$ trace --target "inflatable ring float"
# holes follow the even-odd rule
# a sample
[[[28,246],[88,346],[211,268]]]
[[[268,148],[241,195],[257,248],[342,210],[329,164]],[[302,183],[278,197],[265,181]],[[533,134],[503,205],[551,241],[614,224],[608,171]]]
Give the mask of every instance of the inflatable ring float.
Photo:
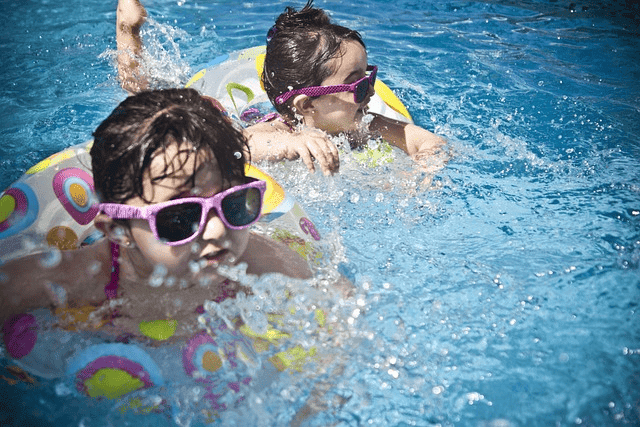
[[[70,392],[93,398],[117,399],[135,392],[154,387],[195,381],[207,390],[203,396],[217,410],[225,409],[225,404],[218,400],[224,396],[242,397],[241,390],[273,380],[273,373],[287,370],[300,371],[315,355],[315,347],[307,351],[300,346],[288,344],[291,335],[281,330],[281,315],[269,315],[269,325],[264,333],[256,333],[245,324],[236,329],[228,326],[222,319],[209,316],[204,317],[205,329],[198,331],[188,339],[160,346],[140,340],[132,341],[118,338],[115,342],[91,331],[68,329],[58,323],[59,317],[45,308],[26,314],[16,315],[4,324],[2,330],[5,348],[14,365],[11,369],[24,373],[25,378],[37,377],[49,379],[66,378]],[[269,363],[260,365],[258,353],[270,352]],[[320,329],[324,325],[317,318]]]

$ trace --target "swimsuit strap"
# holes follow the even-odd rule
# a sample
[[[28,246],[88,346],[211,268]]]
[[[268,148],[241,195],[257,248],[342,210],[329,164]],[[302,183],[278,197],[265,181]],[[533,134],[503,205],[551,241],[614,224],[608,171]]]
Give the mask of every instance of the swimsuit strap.
[[[212,300],[215,302],[220,303],[226,299],[229,298],[235,298],[237,293],[235,289],[234,288],[230,288],[231,283],[229,279],[225,279],[223,283],[220,285],[221,291],[221,295],[220,295]]]
[[[112,299],[116,298],[117,294],[118,287],[119,281],[119,259],[120,249],[118,243],[111,242],[110,244],[112,259],[111,278],[108,284],[104,287],[105,294],[107,299]]]
[[[257,121],[256,123],[268,122],[273,120],[276,119],[284,123],[293,132],[295,131],[294,127],[287,121],[278,113],[277,112],[274,112],[267,114]]]

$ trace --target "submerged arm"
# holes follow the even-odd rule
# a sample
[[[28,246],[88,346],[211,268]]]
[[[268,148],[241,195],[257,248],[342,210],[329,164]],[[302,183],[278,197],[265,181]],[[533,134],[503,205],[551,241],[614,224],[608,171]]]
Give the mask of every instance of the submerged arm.
[[[117,55],[118,69],[118,73],[121,86],[131,94],[134,94],[148,88],[148,81],[142,74],[140,70],[139,58],[142,51],[142,43],[140,35],[140,29],[144,22],[147,15],[145,10],[139,0],[119,0],[117,8],[116,37],[118,56]]]

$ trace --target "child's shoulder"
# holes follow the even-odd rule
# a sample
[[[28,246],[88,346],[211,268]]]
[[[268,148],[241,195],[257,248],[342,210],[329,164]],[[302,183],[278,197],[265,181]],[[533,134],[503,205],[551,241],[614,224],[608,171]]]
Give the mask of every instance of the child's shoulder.
[[[280,273],[291,277],[300,278],[311,278],[311,272],[307,261],[287,246],[270,238],[251,232],[249,242],[246,250],[240,261],[248,264],[247,272],[251,274],[260,275],[270,273]]]

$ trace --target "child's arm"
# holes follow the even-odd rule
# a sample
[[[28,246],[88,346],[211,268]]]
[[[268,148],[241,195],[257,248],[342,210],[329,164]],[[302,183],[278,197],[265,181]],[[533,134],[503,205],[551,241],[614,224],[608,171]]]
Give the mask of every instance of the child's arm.
[[[415,159],[423,159],[430,156],[434,156],[442,151],[446,144],[446,140],[436,135],[431,132],[416,125],[404,123],[378,114],[374,114],[374,118],[369,127],[370,131],[380,133],[385,140],[391,144],[400,148]]]
[[[101,242],[76,250],[35,254],[14,260],[0,266],[0,327],[8,317],[40,308],[63,306],[78,306],[105,300],[104,287],[110,277],[110,262],[97,262],[98,255],[108,259],[108,245]]]
[[[314,160],[316,161],[325,175],[331,175],[339,170],[339,153],[334,143],[322,132],[318,130],[310,129],[294,132],[289,129],[286,124],[276,121],[272,122],[260,123],[249,127],[244,131],[248,138],[252,161],[258,162],[264,160],[275,162],[284,159],[293,160],[301,158],[311,172],[315,172]]]
[[[117,8],[116,37],[118,56],[118,71],[119,77],[122,87],[132,95],[148,88],[148,81],[140,72],[138,59],[142,51],[142,43],[140,35],[140,28],[145,21],[147,15],[145,10],[139,0],[119,0]]]
[[[46,279],[40,267],[42,255],[34,255],[12,261],[0,267],[0,327],[9,318],[15,315],[31,310],[44,307],[51,305],[51,301],[46,292],[44,283]]]

